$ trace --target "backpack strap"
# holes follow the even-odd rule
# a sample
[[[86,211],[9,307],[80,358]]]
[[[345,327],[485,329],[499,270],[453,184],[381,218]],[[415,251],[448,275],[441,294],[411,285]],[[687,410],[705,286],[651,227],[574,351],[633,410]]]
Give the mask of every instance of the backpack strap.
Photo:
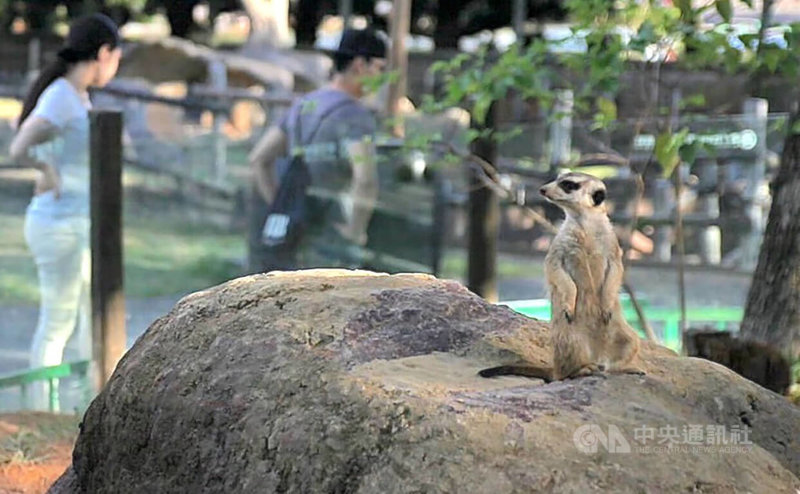
[[[337,102],[329,107],[320,115],[307,140],[309,143],[315,137],[325,119],[339,109],[349,104],[353,104],[356,102],[348,97]],[[298,109],[294,119],[293,140],[294,148],[302,147],[305,144],[302,139],[302,134],[300,126],[302,107],[302,102],[298,107]],[[293,150],[289,152],[293,155]]]

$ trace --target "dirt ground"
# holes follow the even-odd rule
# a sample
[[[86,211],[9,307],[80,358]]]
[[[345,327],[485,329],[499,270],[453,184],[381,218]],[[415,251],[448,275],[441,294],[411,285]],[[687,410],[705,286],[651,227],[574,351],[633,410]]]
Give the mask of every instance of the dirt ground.
[[[0,494],[30,494],[45,493],[48,489],[70,464],[73,445],[78,432],[79,417],[72,415],[58,415],[45,413],[29,412],[27,413],[0,414]]]

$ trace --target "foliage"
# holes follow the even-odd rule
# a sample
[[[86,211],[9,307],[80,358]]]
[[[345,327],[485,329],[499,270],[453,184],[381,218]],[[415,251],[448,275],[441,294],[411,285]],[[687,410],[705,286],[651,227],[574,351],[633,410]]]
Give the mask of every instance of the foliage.
[[[701,4],[687,0],[675,0],[670,6],[658,0],[565,0],[574,39],[585,43],[585,51],[577,53],[559,53],[551,42],[538,37],[525,45],[516,44],[500,54],[488,44],[473,54],[461,54],[449,60],[435,63],[432,70],[441,82],[438,93],[425,99],[421,109],[425,112],[438,112],[447,107],[458,106],[468,110],[477,127],[482,126],[493,103],[514,96],[520,100],[534,100],[544,110],[552,108],[557,89],[567,88],[573,90],[575,117],[590,121],[592,130],[608,129],[616,123],[618,117],[615,99],[620,89],[620,81],[630,62],[638,62],[656,78],[662,65],[677,58],[677,63],[688,69],[718,70],[729,73],[746,72],[754,75],[778,73],[787,77],[796,77],[800,68],[800,23],[770,36],[768,42],[759,42],[760,34],[738,33],[727,23],[732,17],[732,0],[712,0]],[[661,117],[653,156],[668,176],[681,161],[691,163],[703,145],[688,138],[688,129],[676,129],[668,108],[660,108],[654,100],[648,113]],[[726,23],[711,29],[702,27],[700,21],[704,15],[715,11]],[[704,105],[703,96],[690,96],[678,104],[678,112]],[[495,132],[471,129],[467,135],[469,142],[479,138],[499,138]],[[413,145],[430,145],[437,136],[426,135],[412,138]],[[551,118],[560,118],[551,111]]]

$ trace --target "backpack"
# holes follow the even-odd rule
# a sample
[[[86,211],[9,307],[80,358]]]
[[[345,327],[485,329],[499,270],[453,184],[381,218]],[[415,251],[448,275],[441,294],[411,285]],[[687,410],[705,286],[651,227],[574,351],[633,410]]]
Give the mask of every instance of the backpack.
[[[279,157],[275,164],[277,170],[284,170],[279,179],[279,185],[274,199],[269,207],[267,216],[262,231],[262,243],[269,247],[293,251],[300,243],[308,227],[309,219],[309,203],[306,192],[311,182],[311,177],[309,169],[302,152],[294,152],[290,149],[289,156]],[[323,121],[337,109],[353,102],[350,98],[345,99],[334,104],[321,115],[306,142],[311,142],[319,129]],[[299,147],[303,144],[300,122],[301,110],[299,105],[294,120],[293,137],[293,145]]]

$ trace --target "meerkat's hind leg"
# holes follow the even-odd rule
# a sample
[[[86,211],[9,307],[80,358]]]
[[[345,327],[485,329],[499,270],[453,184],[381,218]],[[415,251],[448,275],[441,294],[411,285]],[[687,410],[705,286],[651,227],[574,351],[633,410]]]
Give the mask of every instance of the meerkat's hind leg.
[[[603,366],[598,365],[594,364],[589,364],[583,366],[569,375],[564,378],[567,379],[573,379],[581,377],[596,376],[596,377],[607,378],[607,375],[605,374]]]
[[[593,362],[590,343],[586,340],[584,336],[570,331],[559,331],[553,336],[554,354],[554,378],[558,380],[587,375],[600,371]]]
[[[611,351],[612,363],[609,367],[608,372],[616,374],[630,374],[645,375],[646,373],[640,365],[638,356],[639,352],[639,339],[637,334],[630,328],[622,328],[613,341]]]

